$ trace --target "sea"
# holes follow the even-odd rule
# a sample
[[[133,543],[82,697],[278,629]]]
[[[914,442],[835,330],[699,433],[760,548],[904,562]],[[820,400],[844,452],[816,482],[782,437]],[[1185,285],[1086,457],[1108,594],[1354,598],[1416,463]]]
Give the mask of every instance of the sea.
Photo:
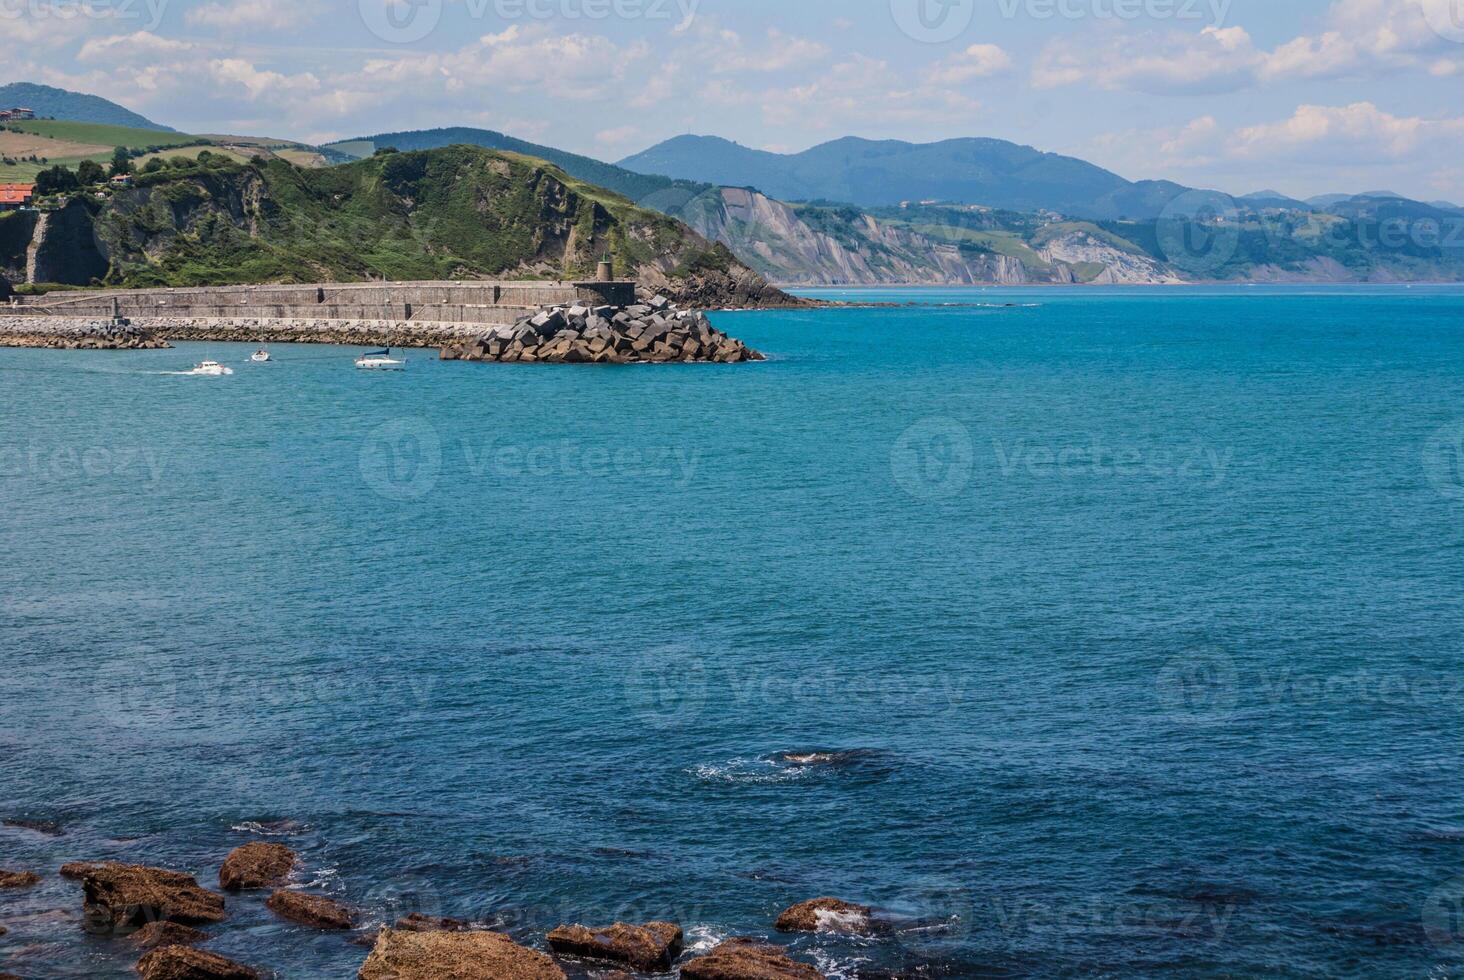
[[[114,860],[180,869],[215,887],[222,857],[248,840],[281,841],[301,855],[292,885],[358,908],[357,933],[319,933],[276,919],[256,892],[233,896],[207,947],[279,978],[354,977],[374,928],[413,911],[475,920],[537,947],[558,923],[676,920],[696,953],[730,936],[764,936],[831,978],[1044,977],[1460,977],[1464,969],[1464,287],[1197,287],[818,290],[857,307],[712,314],[716,325],[769,355],[755,365],[572,366],[452,364],[412,350],[404,373],[356,371],[351,348],[275,345],[271,364],[249,363],[250,346],[188,343],[152,352],[0,351],[0,868],[42,872],[38,887],[0,892],[0,971],[29,979],[132,977],[138,949],[85,928],[80,885],[56,875],[64,861]],[[876,908],[873,936],[776,934],[781,909],[823,895]],[[226,378],[180,375],[207,357],[233,368]]]

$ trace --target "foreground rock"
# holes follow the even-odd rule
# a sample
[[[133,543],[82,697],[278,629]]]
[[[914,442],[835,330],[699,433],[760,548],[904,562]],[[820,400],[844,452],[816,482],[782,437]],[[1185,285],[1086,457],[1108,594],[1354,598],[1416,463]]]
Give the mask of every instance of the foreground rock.
[[[693,362],[736,363],[765,360],[763,355],[712,327],[704,313],[678,309],[661,296],[647,303],[620,308],[609,306],[565,306],[548,308],[507,327],[495,327],[476,339],[442,347],[442,360],[566,363],[648,363]]]
[[[813,966],[792,960],[781,948],[752,939],[732,939],[721,944],[705,955],[689,961],[681,967],[680,975],[683,980],[825,980],[824,975]]]
[[[228,855],[220,869],[219,878],[220,885],[227,891],[273,887],[284,883],[296,861],[296,855],[291,849],[279,844],[263,842],[251,842],[237,848]]]
[[[783,912],[776,921],[775,928],[782,932],[836,932],[861,934],[869,931],[872,911],[869,907],[843,901],[836,898],[822,897],[794,905]]]
[[[376,945],[358,973],[359,980],[566,980],[566,976],[548,955],[517,945],[507,936],[493,932],[410,932],[383,928],[377,938]]]
[[[128,941],[137,946],[147,949],[178,945],[185,946],[197,945],[208,940],[209,936],[200,930],[173,922],[163,921],[150,923],[133,934]]]
[[[340,903],[329,898],[286,889],[281,889],[274,892],[265,903],[269,909],[282,917],[301,924],[324,930],[349,930],[354,927],[355,911]]]
[[[39,875],[33,872],[17,872],[0,870],[0,889],[19,889],[31,887],[39,883],[41,879]]]
[[[557,953],[618,963],[643,972],[666,972],[683,948],[683,934],[680,926],[667,922],[650,922],[641,927],[618,922],[611,926],[593,929],[580,925],[563,925],[550,932],[547,937],[548,944]]]
[[[68,864],[61,869],[64,876],[82,880],[87,926],[90,931],[128,934],[151,922],[168,921],[189,925],[216,923],[225,919],[223,896],[203,889],[191,875],[162,869],[108,862],[96,864]]]
[[[126,320],[71,318],[44,316],[0,316],[0,347],[33,347],[63,349],[158,349],[172,346],[151,332]]]
[[[260,980],[260,974],[253,969],[213,953],[178,945],[159,947],[142,957],[135,968],[144,980]]]

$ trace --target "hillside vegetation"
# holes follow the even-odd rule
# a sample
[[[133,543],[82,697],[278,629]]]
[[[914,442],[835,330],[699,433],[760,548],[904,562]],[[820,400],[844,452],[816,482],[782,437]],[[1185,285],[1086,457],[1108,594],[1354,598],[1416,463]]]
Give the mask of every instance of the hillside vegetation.
[[[486,278],[578,278],[591,276],[600,257],[611,254],[619,270],[687,299],[730,304],[786,300],[721,246],[714,245],[671,218],[574,179],[539,160],[472,147],[456,146],[429,151],[381,154],[359,162],[323,169],[302,169],[277,158],[240,164],[215,155],[203,165],[184,160],[136,177],[132,189],[112,192],[103,202],[78,197],[57,226],[86,222],[107,268],[100,282],[127,287],[204,285],[237,283]]]
[[[0,86],[0,108],[24,107],[32,109],[39,117],[85,122],[99,123],[157,131],[172,132],[170,128],[156,123],[116,103],[101,97],[28,82],[18,82]]]

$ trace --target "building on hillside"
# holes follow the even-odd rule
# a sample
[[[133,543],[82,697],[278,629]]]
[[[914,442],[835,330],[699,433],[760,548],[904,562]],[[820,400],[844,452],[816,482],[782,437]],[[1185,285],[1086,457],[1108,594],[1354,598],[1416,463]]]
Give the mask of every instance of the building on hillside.
[[[121,174],[110,177],[109,182],[112,187],[119,187],[123,188],[130,187],[132,183],[132,178],[130,174]]]
[[[17,107],[10,110],[11,119],[22,120],[33,120],[35,117],[35,111],[29,108]]]
[[[0,211],[12,210],[27,206],[33,201],[35,184],[23,183],[0,183]]]

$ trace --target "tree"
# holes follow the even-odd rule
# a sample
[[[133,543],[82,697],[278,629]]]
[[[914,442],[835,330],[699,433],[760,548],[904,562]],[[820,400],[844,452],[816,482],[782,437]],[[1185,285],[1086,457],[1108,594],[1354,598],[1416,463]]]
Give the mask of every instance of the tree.
[[[35,194],[40,195],[45,195],[72,192],[80,189],[80,183],[74,173],[64,166],[57,165],[37,174],[35,182]]]
[[[112,159],[110,171],[111,176],[129,175],[132,171],[131,156],[129,150],[125,147],[120,146],[115,148]]]
[[[83,160],[78,166],[76,174],[78,181],[83,185],[94,185],[102,183],[107,179],[107,173],[100,164],[92,160]]]
[[[165,169],[165,165],[161,157],[153,157],[144,164],[142,171],[145,174],[153,174]]]

